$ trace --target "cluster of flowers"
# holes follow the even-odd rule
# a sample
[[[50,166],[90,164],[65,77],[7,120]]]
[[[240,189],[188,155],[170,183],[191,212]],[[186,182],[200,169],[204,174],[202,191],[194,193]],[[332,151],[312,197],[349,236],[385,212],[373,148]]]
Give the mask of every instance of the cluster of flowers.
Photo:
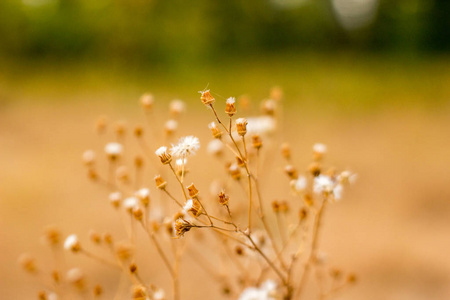
[[[216,280],[225,296],[241,300],[264,299],[300,299],[312,271],[320,281],[318,295],[323,299],[331,297],[355,281],[354,275],[329,267],[318,249],[318,238],[324,212],[328,204],[340,199],[345,186],[354,182],[356,175],[349,171],[337,172],[333,169],[324,171],[323,162],[327,147],[321,143],[313,145],[313,161],[304,174],[300,174],[294,165],[290,144],[280,142],[276,133],[281,116],[282,91],[274,88],[270,99],[262,102],[262,116],[233,119],[237,111],[237,101],[232,96],[225,101],[225,118],[221,117],[215,108],[216,100],[209,90],[201,92],[200,100],[212,113],[215,120],[208,125],[213,138],[207,145],[207,151],[226,167],[225,179],[213,180],[207,176],[211,184],[211,197],[201,195],[195,184],[185,185],[189,173],[188,160],[200,150],[200,139],[192,135],[179,138],[177,143],[167,146],[177,131],[179,119],[186,107],[182,101],[176,100],[170,103],[170,119],[164,123],[163,146],[155,147],[161,137],[154,131],[151,147],[143,126],[137,126],[133,131],[144,156],[136,155],[133,161],[134,176],[125,162],[125,126],[122,122],[115,127],[116,141],[108,143],[104,148],[109,170],[104,176],[97,170],[97,154],[91,150],[84,152],[82,158],[92,181],[109,189],[109,200],[114,210],[132,220],[124,224],[127,231],[127,238],[117,242],[111,233],[100,234],[94,231],[89,234],[91,242],[108,250],[110,258],[87,249],[75,234],[69,235],[63,243],[60,231],[54,227],[46,229],[45,238],[56,252],[61,248],[87,257],[114,268],[127,275],[131,284],[131,298],[152,300],[183,299],[180,286],[186,279],[180,277],[180,257],[190,254],[196,264]],[[172,292],[167,291],[168,286],[160,287],[148,283],[141,277],[135,253],[140,241],[140,233],[147,235],[172,280]],[[50,287],[40,293],[40,299],[59,299],[71,294],[74,290],[68,290],[67,285],[74,286],[76,291],[85,297],[90,289],[94,298],[103,295],[103,289],[99,284],[89,288],[81,268],[68,269],[65,277],[61,276],[62,269],[54,270]],[[284,171],[288,178],[285,187],[289,189],[292,199],[298,198],[303,201],[274,200],[268,205],[260,179],[273,173],[265,169],[269,164],[262,159],[263,153],[273,161],[272,149],[281,149],[281,156],[285,163]],[[208,252],[195,253],[195,248],[184,243],[190,234],[205,250],[214,240],[220,244],[225,254],[219,257],[229,269],[220,272],[208,262]],[[146,94],[139,99],[150,123],[155,121],[153,95]],[[23,268],[33,274],[39,273],[33,258],[27,254],[18,259]],[[147,162],[151,163],[157,194],[145,184],[144,172]],[[106,130],[106,120],[100,119],[96,126],[98,133],[103,135]],[[173,178],[180,195],[176,197],[168,177]],[[207,231],[207,238],[198,236],[199,231]],[[238,100],[245,109],[247,97]],[[120,289],[115,296],[120,298]]]

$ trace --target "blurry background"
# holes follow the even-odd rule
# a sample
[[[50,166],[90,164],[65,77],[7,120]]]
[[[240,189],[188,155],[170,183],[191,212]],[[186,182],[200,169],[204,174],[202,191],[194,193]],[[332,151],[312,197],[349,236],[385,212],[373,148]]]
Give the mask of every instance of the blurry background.
[[[38,286],[18,269],[15,260],[22,251],[31,251],[42,257],[48,256],[39,241],[43,225],[59,224],[65,233],[77,232],[82,236],[88,229],[107,230],[114,222],[103,194],[86,180],[80,161],[81,152],[89,148],[102,149],[91,130],[98,115],[108,115],[111,120],[124,119],[132,126],[143,121],[137,100],[144,91],[153,92],[161,108],[175,97],[188,101],[188,112],[200,122],[192,122],[187,116],[185,133],[201,131],[206,142],[208,135],[206,125],[211,116],[199,102],[197,92],[207,86],[224,97],[248,94],[254,101],[254,111],[258,101],[268,96],[270,87],[278,85],[284,88],[287,119],[286,137],[298,151],[299,167],[306,167],[312,143],[323,142],[330,146],[329,163],[342,168],[351,167],[359,176],[358,182],[343,201],[330,210],[323,237],[323,245],[335,264],[359,274],[359,284],[339,299],[450,299],[450,217],[450,192],[448,185],[450,134],[450,2],[443,0],[229,0],[225,1],[101,0],[1,0],[0,8],[0,297],[6,299],[34,299]],[[102,210],[106,211],[104,219],[96,218]]]

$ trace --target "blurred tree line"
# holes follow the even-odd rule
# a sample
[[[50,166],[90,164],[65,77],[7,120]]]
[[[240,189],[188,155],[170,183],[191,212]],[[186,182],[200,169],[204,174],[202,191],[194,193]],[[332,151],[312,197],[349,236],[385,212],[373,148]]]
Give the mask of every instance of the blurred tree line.
[[[323,52],[350,49],[374,52],[448,52],[450,48],[450,0],[365,0],[375,5],[376,9],[373,20],[364,26],[348,30],[339,21],[335,5],[340,3],[351,12],[351,0],[346,5],[344,0],[125,0],[0,0],[0,54],[7,57],[26,58],[61,58],[68,59],[85,57],[96,58],[116,58],[124,60],[144,62],[175,62],[185,60],[211,60],[223,57],[261,55],[282,50],[291,51],[319,51]]]

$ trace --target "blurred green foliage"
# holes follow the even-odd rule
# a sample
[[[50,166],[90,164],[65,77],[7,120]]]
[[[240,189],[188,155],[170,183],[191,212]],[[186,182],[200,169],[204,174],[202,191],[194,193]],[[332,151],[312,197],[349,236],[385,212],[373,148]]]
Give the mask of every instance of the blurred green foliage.
[[[311,51],[332,52],[351,49],[370,51],[417,53],[426,52],[448,52],[450,48],[450,0],[379,0],[375,19],[369,24],[353,30],[347,30],[338,22],[332,0],[232,0],[219,1],[205,0],[188,1],[182,0],[1,0],[0,5],[0,53],[5,57],[40,59],[51,58],[70,60],[84,58],[100,59],[104,58],[143,63],[176,63],[186,61],[208,61],[226,57],[245,57],[281,51]]]

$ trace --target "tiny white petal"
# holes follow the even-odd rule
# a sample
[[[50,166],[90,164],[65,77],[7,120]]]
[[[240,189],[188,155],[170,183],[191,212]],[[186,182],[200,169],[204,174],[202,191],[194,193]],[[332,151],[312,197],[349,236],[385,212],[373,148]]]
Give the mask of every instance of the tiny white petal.
[[[104,149],[106,154],[111,155],[117,155],[115,156],[121,155],[123,151],[123,146],[119,143],[114,142],[106,144],[105,149]]]

